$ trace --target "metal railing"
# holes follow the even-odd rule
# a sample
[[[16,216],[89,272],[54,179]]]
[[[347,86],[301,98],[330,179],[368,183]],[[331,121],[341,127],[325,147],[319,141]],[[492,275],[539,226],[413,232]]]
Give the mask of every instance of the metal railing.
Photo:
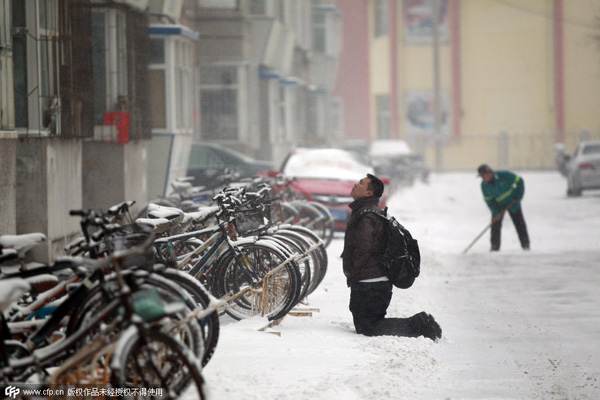
[[[523,133],[514,133],[503,131],[493,135],[468,134],[446,142],[443,147],[443,170],[450,170],[475,169],[480,163],[486,163],[495,168],[528,169],[555,169],[557,165],[557,154],[553,147],[557,143],[562,143],[567,154],[572,154],[580,141],[589,140],[600,140],[600,131],[583,130],[575,132],[565,132],[559,135],[555,132],[541,133],[537,132]],[[426,161],[432,167],[435,163],[435,152],[434,145],[428,145],[425,151]]]

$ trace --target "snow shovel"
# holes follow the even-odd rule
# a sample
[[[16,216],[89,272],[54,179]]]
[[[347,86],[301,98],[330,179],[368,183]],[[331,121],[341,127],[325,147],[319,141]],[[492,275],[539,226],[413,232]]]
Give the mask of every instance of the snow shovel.
[[[494,220],[491,221],[481,232],[463,251],[462,254],[466,254],[469,249],[474,245],[493,224]],[[517,203],[518,203],[518,200],[513,200],[504,208],[498,216],[498,217],[503,215],[508,209]]]

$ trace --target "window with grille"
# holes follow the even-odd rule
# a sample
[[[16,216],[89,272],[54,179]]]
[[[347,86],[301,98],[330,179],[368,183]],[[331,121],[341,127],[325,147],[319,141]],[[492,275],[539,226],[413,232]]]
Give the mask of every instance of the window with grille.
[[[201,133],[203,138],[209,139],[232,140],[237,140],[239,128],[238,115],[239,108],[238,103],[239,84],[237,67],[233,66],[202,66],[200,72],[201,91],[200,96],[201,120]]]
[[[183,41],[177,40],[175,43],[175,85],[176,83],[175,93],[178,93],[175,99],[176,105],[176,124],[177,128],[186,129],[192,129],[193,119],[193,96],[192,89],[193,85],[192,78],[192,44],[188,41]]]
[[[326,17],[324,13],[314,13],[313,16],[312,27],[313,25],[313,50],[318,53],[326,53]]]
[[[11,4],[13,81],[15,114],[14,120],[15,126],[21,134],[49,136],[58,134],[60,130],[59,57],[59,18],[58,14],[59,0],[49,0],[29,2],[13,0]]]
[[[266,10],[267,12],[266,5],[266,0],[250,0],[250,12],[251,14],[260,15],[266,15]]]
[[[224,9],[231,9],[236,10],[240,8],[239,0],[199,0],[199,4],[201,8]]]
[[[113,111],[122,111],[127,107],[128,97],[127,41],[126,32],[126,17],[124,13],[114,8],[98,8],[93,10],[92,17],[92,40],[93,62],[94,94],[94,119],[96,125],[104,125],[105,113]]]
[[[15,126],[14,121],[14,107],[13,84],[13,59],[12,48],[11,25],[11,20],[10,7],[6,7],[3,3],[0,7],[0,130],[13,130]]]
[[[375,12],[374,33],[375,37],[389,36],[389,11],[388,0],[375,0]]]
[[[377,137],[382,139],[390,137],[390,126],[391,122],[390,105],[390,95],[376,95],[376,104],[377,126]]]
[[[323,54],[331,56],[335,56],[339,53],[341,46],[341,15],[335,7],[329,6],[312,6],[312,42],[313,50],[317,53]]]

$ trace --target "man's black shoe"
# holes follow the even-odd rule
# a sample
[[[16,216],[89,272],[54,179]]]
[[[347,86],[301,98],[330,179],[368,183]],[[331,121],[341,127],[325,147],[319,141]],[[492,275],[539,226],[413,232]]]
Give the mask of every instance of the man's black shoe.
[[[434,341],[436,341],[442,337],[442,330],[439,324],[435,320],[433,316],[424,312],[420,312],[418,316],[421,323],[421,334],[426,337]]]

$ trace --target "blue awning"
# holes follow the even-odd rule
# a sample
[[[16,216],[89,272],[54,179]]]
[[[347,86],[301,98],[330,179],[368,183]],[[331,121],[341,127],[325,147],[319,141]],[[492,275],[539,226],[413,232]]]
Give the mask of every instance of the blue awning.
[[[149,30],[149,35],[177,35],[182,36],[191,40],[198,41],[200,38],[200,33],[189,28],[185,26],[179,25],[150,25]]]

